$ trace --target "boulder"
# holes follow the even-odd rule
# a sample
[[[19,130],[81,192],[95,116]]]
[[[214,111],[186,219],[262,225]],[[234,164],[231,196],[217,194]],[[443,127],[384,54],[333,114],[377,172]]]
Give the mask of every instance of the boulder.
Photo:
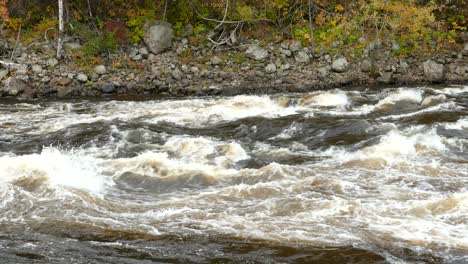
[[[95,67],[94,70],[95,73],[101,75],[105,74],[107,71],[105,66],[103,65],[99,65]]]
[[[362,61],[361,66],[361,71],[366,72],[370,72],[373,66],[371,61],[366,59],[367,60]]]
[[[73,92],[73,88],[70,86],[58,86],[57,89],[57,97],[62,98],[66,97],[70,97],[71,96]]]
[[[324,78],[328,76],[329,73],[327,68],[325,67],[321,67],[317,69],[317,71],[320,77]]]
[[[141,57],[145,59],[147,59],[148,58],[150,53],[148,49],[145,47],[141,47],[138,51],[139,55],[143,56]]]
[[[445,95],[441,94],[440,95],[430,96],[427,97],[421,102],[421,106],[425,107],[429,106],[433,106],[434,105],[439,104],[446,100],[447,98]]]
[[[275,73],[277,70],[277,68],[275,64],[273,63],[268,64],[265,68],[265,72],[268,73]]]
[[[289,46],[290,51],[293,52],[297,52],[301,50],[302,49],[302,45],[299,41],[296,41],[292,42]]]
[[[332,64],[332,70],[335,72],[342,73],[347,71],[348,69],[349,64],[346,58],[345,57],[341,57],[339,58],[334,60]]]
[[[47,66],[51,67],[55,67],[59,63],[57,59],[53,58],[51,58],[47,60]]]
[[[261,61],[266,59],[268,56],[268,51],[262,48],[257,45],[250,45],[246,51],[245,53],[247,57],[257,61]]]
[[[104,93],[111,93],[115,92],[115,85],[112,83],[108,83],[104,84],[101,88],[101,91]]]
[[[85,74],[81,73],[77,75],[76,79],[81,82],[83,83],[88,81],[88,76]]]
[[[145,44],[152,53],[157,54],[161,53],[171,47],[174,36],[174,32],[170,23],[163,21],[156,21],[152,23],[145,26],[144,39]]]
[[[179,80],[180,80],[184,77],[183,73],[180,69],[176,68],[171,72],[171,75],[174,79]]]
[[[67,77],[68,78],[61,78],[58,80],[58,84],[61,86],[67,86],[71,84],[72,82],[72,80],[71,79]]]
[[[292,66],[288,63],[284,63],[286,64],[282,64],[280,67],[282,71],[286,71],[290,69],[291,67]]]
[[[445,68],[443,64],[437,63],[431,60],[428,60],[423,63],[423,68],[425,79],[430,82],[437,83],[441,82],[445,80]]]
[[[307,63],[309,60],[310,58],[304,51],[300,51],[295,54],[295,58],[296,62],[301,63]]]
[[[25,91],[28,87],[26,83],[22,80],[18,78],[12,77],[10,77],[5,81],[4,86],[1,90],[1,93],[8,96],[16,96]]]
[[[384,72],[381,76],[377,78],[377,82],[383,84],[391,84],[393,81],[393,73],[391,72]]]
[[[42,72],[43,69],[41,65],[35,64],[36,65],[32,65],[31,69],[34,73],[38,74]]]

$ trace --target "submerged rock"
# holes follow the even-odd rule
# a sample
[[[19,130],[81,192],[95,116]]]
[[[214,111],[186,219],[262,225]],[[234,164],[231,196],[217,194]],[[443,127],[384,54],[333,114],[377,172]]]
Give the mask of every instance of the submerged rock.
[[[421,106],[432,106],[441,103],[447,99],[447,97],[445,95],[441,94],[442,95],[429,96],[424,99],[421,103]]]

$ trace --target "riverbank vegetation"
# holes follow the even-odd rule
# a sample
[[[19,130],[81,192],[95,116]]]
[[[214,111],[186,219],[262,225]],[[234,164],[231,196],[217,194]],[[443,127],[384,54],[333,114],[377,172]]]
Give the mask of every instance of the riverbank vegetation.
[[[371,41],[384,40],[393,43],[395,55],[404,57],[416,52],[435,52],[463,42],[461,35],[467,29],[468,5],[465,0],[359,0],[355,1],[335,0],[213,0],[206,1],[196,0],[163,0],[159,1],[139,0],[101,0],[97,1],[73,0],[64,0],[65,33],[68,37],[79,39],[83,46],[72,55],[88,59],[105,54],[110,54],[117,50],[119,46],[142,42],[146,22],[153,20],[165,20],[171,23],[177,36],[187,37],[191,44],[205,44],[220,49],[235,47],[242,44],[244,39],[257,39],[261,43],[282,42],[296,40],[317,52],[324,49],[332,53],[343,51],[359,54]],[[13,39],[18,38],[26,45],[58,38],[58,6],[56,0],[34,0],[30,1],[18,0],[4,1],[0,2],[3,6],[2,33]]]

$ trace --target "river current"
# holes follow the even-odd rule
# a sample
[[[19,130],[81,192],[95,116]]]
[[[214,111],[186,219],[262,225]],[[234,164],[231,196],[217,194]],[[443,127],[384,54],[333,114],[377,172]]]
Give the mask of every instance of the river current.
[[[0,263],[468,263],[468,86],[449,87],[424,87],[317,91],[305,94],[247,95],[238,96],[134,101],[118,100],[40,101],[28,102],[0,101]]]

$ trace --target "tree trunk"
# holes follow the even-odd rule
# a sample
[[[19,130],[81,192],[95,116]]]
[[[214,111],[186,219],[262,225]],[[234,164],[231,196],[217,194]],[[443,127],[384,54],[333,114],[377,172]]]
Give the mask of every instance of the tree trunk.
[[[0,19],[1,19],[5,20],[9,18],[8,5],[8,0],[0,0]]]
[[[309,0],[308,3],[308,7],[309,25],[310,34],[311,44],[311,48],[313,49],[315,48],[314,31],[312,17],[312,0]]]
[[[59,30],[57,46],[57,59],[60,59],[61,57],[63,40],[64,26],[64,8],[63,1],[65,0],[58,0],[59,14]]]

